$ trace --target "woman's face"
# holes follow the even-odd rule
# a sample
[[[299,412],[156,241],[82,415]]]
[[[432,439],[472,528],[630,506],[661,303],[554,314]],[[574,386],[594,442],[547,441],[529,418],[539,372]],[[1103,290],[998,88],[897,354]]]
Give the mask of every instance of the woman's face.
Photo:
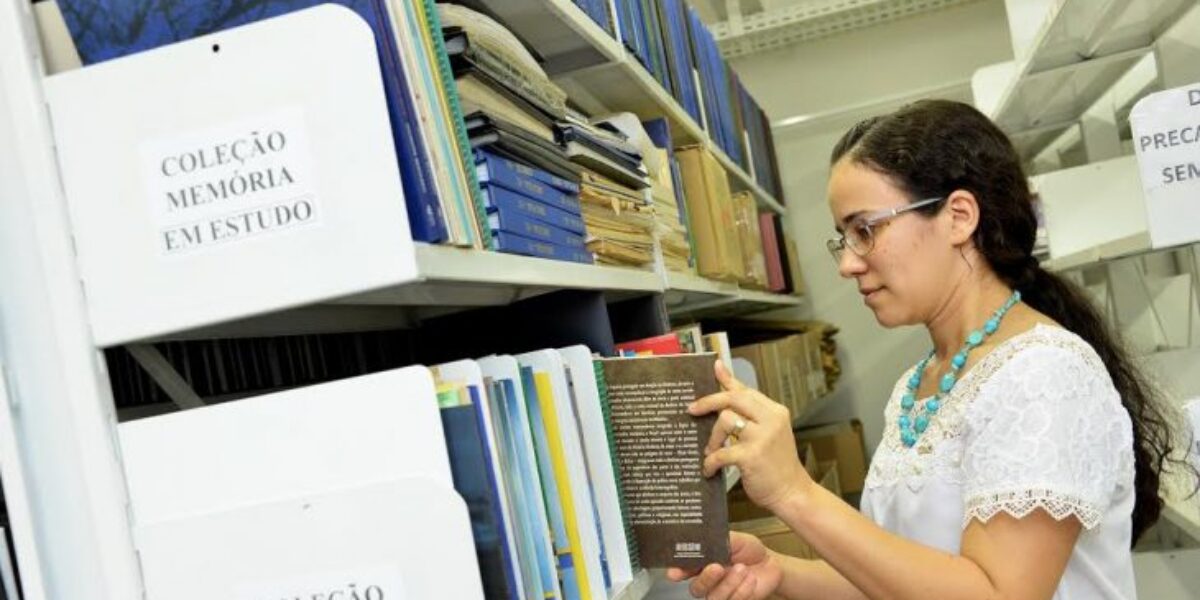
[[[951,238],[951,221],[943,205],[932,219],[917,212],[906,212],[871,226],[873,246],[867,256],[860,256],[847,245],[838,264],[839,273],[844,277],[854,279],[866,305],[873,311],[879,323],[886,327],[927,323],[949,293],[957,278],[952,276],[962,264]],[[845,232],[864,220],[890,210],[907,206],[913,201],[885,175],[844,158],[834,165],[829,183],[828,194],[832,215],[839,233]]]

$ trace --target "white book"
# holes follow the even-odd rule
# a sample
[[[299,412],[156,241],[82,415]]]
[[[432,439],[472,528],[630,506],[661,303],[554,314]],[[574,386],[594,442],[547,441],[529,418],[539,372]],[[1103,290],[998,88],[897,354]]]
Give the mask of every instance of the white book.
[[[577,421],[562,356],[556,351],[547,349],[515,356],[521,365],[531,367],[534,371],[548,374],[553,390],[553,404],[559,424],[560,441],[562,446],[566,469],[567,481],[573,503],[571,508],[575,518],[575,530],[579,541],[578,554],[575,558],[575,567],[577,574],[582,570],[581,580],[586,580],[588,590],[605,590],[600,543],[595,516],[595,508],[588,480],[588,474],[577,426]],[[572,524],[567,523],[569,535]]]
[[[525,395],[518,362],[514,357],[505,355],[480,358],[478,363],[484,376],[500,382],[508,382],[513,395],[506,394],[504,412],[508,429],[510,449],[515,468],[509,471],[518,475],[519,480],[511,491],[522,500],[517,502],[521,518],[525,524],[521,532],[526,537],[521,558],[525,569],[538,575],[537,581],[526,582],[538,595],[531,594],[532,598],[552,597],[562,598],[561,588],[557,578],[556,559],[551,541],[549,519],[542,500],[544,496],[531,434],[531,424],[524,400]]]
[[[609,427],[603,415],[591,350],[583,344],[559,349],[571,378],[574,405],[594,500],[597,509],[602,544],[610,578],[609,590],[619,589],[634,578],[628,550],[629,544],[626,534],[617,477],[613,467],[615,461],[608,440]]]

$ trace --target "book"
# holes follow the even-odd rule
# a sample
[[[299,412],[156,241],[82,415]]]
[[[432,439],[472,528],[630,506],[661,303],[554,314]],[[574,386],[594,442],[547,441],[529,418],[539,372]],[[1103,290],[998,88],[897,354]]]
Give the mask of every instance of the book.
[[[717,160],[708,149],[700,146],[689,146],[677,150],[676,154],[681,168],[684,192],[689,220],[689,230],[695,243],[698,270],[701,275],[720,280],[735,280],[743,265],[729,185],[726,173]]]
[[[616,352],[621,356],[682,354],[684,351],[678,336],[674,332],[643,339],[620,343],[615,346]]]
[[[602,378],[603,402],[607,404],[630,524],[637,544],[640,565],[647,568],[676,567],[695,569],[711,563],[729,564],[729,525],[724,479],[720,476],[705,479],[702,474],[703,452],[716,421],[716,415],[693,417],[686,412],[686,406],[697,399],[720,391],[713,367],[716,355],[708,354],[602,359],[596,360],[598,378]]]
[[[535,220],[518,212],[497,210],[489,214],[489,226],[493,232],[505,232],[520,235],[531,239],[556,245],[565,248],[580,250],[584,248],[585,244],[583,235],[567,231]]]
[[[546,171],[518,161],[514,161],[485,150],[477,150],[475,154],[477,167],[483,175],[493,176],[500,180],[509,177],[521,177],[534,180],[546,184],[570,197],[576,197],[580,192],[580,185],[577,175],[574,180],[564,179]]]
[[[480,151],[476,153],[477,160],[476,170],[482,184],[496,185],[574,214],[580,214],[579,195],[579,185],[553,176],[547,172],[500,157],[494,154]]]
[[[600,537],[606,587],[611,591],[617,586],[632,580],[636,562],[636,554],[630,554],[623,500],[615,467],[615,458],[610,443],[610,427],[602,409],[591,350],[585,346],[578,345],[558,350],[566,367],[571,394],[595,507]]]
[[[506,485],[506,442],[501,426],[502,412],[497,405],[498,397],[492,394],[491,379],[484,377],[478,361],[460,360],[432,367],[436,381],[459,390],[457,402],[440,405],[455,487],[467,502],[486,595],[490,598],[505,598],[517,596],[515,591],[524,587],[524,579],[519,562],[516,518],[511,496]]]
[[[593,257],[584,250],[577,249],[540,241],[515,234],[502,231],[496,231],[495,236],[498,251],[502,252],[549,259],[586,264],[593,264]]]
[[[539,473],[542,483],[542,494],[549,522],[559,581],[562,587],[563,599],[568,600],[581,600],[580,579],[576,572],[577,557],[568,533],[562,491],[568,484],[559,480],[561,473],[555,468],[554,453],[551,448],[551,440],[543,413],[544,402],[539,398],[545,389],[545,384],[539,385],[533,368],[521,364],[521,376]]]
[[[605,584],[603,575],[602,554],[594,503],[576,415],[573,405],[565,366],[561,355],[553,350],[542,350],[517,356],[519,362],[532,368],[552,465],[554,469],[568,542],[574,559],[573,565],[580,597],[585,599],[604,596]]]
[[[510,568],[513,549],[509,546],[511,532],[506,526],[500,506],[500,488],[489,466],[494,455],[482,421],[482,407],[478,399],[480,390],[473,386],[454,389],[448,395],[460,396],[454,392],[467,390],[471,398],[466,403],[456,400],[444,402],[440,410],[455,489],[466,502],[470,516],[477,560],[483,583],[485,597],[491,599],[505,599],[517,597],[519,576]],[[445,395],[439,394],[440,402]]]
[[[477,361],[483,373],[498,383],[503,391],[497,403],[502,409],[506,438],[512,452],[507,470],[519,519],[523,525],[519,528],[524,537],[523,567],[534,576],[527,578],[527,598],[557,600],[564,597],[560,586],[551,534],[550,518],[543,500],[544,494],[535,447],[531,421],[526,401],[521,368],[513,356],[491,356]]]
[[[489,186],[487,190],[487,200],[489,212],[501,211],[505,212],[518,213],[534,220],[578,234],[585,234],[586,230],[584,222],[580,216],[524,196],[501,187],[495,187]]]

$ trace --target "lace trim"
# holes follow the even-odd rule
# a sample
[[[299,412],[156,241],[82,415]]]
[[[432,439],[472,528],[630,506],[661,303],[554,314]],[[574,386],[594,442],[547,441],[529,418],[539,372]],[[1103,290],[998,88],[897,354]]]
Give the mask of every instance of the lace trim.
[[[1017,519],[1023,518],[1040,508],[1056,520],[1061,521],[1072,516],[1078,519],[1085,530],[1091,530],[1099,524],[1102,518],[1102,512],[1092,504],[1076,496],[1060,493],[1046,488],[1005,492],[973,497],[968,500],[965,507],[962,526],[966,527],[973,518],[985,523],[1001,512]]]

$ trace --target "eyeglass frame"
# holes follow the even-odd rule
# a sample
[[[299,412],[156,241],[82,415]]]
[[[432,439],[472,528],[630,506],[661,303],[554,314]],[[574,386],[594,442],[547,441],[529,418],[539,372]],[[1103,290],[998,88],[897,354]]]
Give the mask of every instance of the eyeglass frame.
[[[856,217],[852,223],[848,225],[847,230],[851,227],[865,227],[867,232],[870,245],[865,251],[860,252],[851,245],[846,243],[846,234],[844,230],[839,237],[827,240],[826,245],[835,262],[840,263],[842,255],[848,247],[853,252],[860,257],[866,257],[875,247],[875,232],[872,228],[886,224],[900,215],[946,200],[945,196],[924,199],[901,207],[879,211]]]

